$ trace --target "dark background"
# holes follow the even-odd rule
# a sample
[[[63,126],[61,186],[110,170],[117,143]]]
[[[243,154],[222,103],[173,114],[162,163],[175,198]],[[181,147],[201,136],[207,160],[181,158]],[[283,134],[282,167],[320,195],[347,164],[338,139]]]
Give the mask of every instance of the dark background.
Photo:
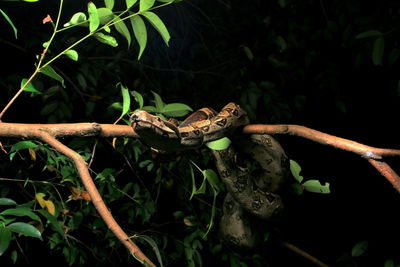
[[[209,106],[218,109],[231,101],[237,102],[247,109],[256,123],[297,124],[377,147],[399,148],[398,141],[399,133],[398,120],[400,99],[399,78],[399,26],[400,6],[397,1],[264,1],[186,1],[155,11],[163,19],[171,34],[170,46],[166,47],[156,32],[149,30],[149,42],[142,59],[137,61],[137,43],[127,50],[123,38],[119,39],[120,47],[112,49],[91,40],[86,44],[78,46],[81,61],[76,63],[66,59],[60,59],[53,65],[67,77],[64,93],[52,94],[50,98],[22,95],[6,114],[3,121],[33,123],[94,121],[102,123],[111,123],[119,116],[108,108],[110,104],[121,99],[120,90],[114,86],[119,81],[151,99],[150,89],[162,95],[165,102],[181,102],[190,105],[193,109]],[[383,266],[385,259],[398,258],[399,223],[398,212],[399,195],[389,183],[365,160],[356,155],[329,147],[325,147],[299,137],[281,136],[279,140],[290,158],[295,160],[302,166],[304,178],[330,182],[332,194],[326,195],[307,193],[299,197],[288,196],[285,216],[275,236],[292,243],[330,264],[340,266]],[[41,43],[47,40],[51,33],[51,26],[40,22],[48,13],[56,19],[57,4],[52,1],[40,1],[40,3],[0,3],[0,7],[9,15],[18,29],[18,40],[14,39],[11,29],[4,20],[0,19],[2,61],[0,106],[4,106],[17,90],[21,78],[30,76],[34,69],[35,55],[42,53]],[[268,266],[307,266],[311,264],[273,242],[261,254],[267,258]],[[383,33],[384,45],[382,64],[376,66],[372,59],[375,37],[356,39],[358,34],[369,30],[377,30]],[[338,263],[338,259],[349,253],[354,245],[363,240],[370,242],[367,253],[360,258]],[[86,2],[65,1],[62,24],[74,13],[85,8]],[[53,49],[57,51],[84,33],[77,30],[61,36]],[[76,76],[86,68],[96,80],[86,88],[80,88]],[[59,114],[43,112],[45,106],[55,101],[63,102],[67,111]],[[55,82],[42,78],[39,88],[49,90]],[[203,265],[216,260],[209,253],[204,252]],[[387,161],[398,171],[399,159],[393,158]],[[3,175],[14,175],[2,162]],[[245,52],[251,50],[252,58]],[[103,159],[105,164],[114,164]]]

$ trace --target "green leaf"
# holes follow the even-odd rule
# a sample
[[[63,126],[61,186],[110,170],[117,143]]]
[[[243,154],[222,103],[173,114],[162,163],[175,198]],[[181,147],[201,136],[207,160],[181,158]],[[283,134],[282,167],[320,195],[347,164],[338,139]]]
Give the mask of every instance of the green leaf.
[[[20,141],[16,143],[11,147],[10,153],[14,152],[18,152],[20,150],[32,148],[34,148],[38,146],[37,144],[31,141]]]
[[[13,200],[9,198],[0,198],[0,205],[16,205],[17,203]]]
[[[155,13],[149,11],[147,12],[142,13],[142,16],[146,17],[146,18],[159,33],[163,39],[167,46],[168,46],[170,38],[170,35],[166,27],[162,21]]]
[[[361,39],[371,37],[377,37],[382,36],[382,33],[380,31],[374,30],[369,30],[358,34],[355,38],[357,39]]]
[[[70,49],[65,52],[63,53],[71,59],[75,61],[78,61],[78,55],[77,51],[73,50],[74,49]]]
[[[293,176],[299,184],[300,183],[303,181],[304,177],[299,174],[301,172],[301,168],[299,164],[295,161],[294,160],[290,160],[290,169]]]
[[[47,76],[48,76],[60,82],[65,89],[64,79],[49,65],[46,66],[42,67],[40,70],[40,72]]]
[[[204,176],[203,175],[203,180],[201,185],[199,189],[197,189],[196,185],[195,178],[192,166],[190,164],[190,170],[192,181],[192,190],[191,195],[189,199],[191,200],[194,195],[199,194],[203,194],[205,193],[206,185],[206,180]],[[202,172],[202,171],[195,163],[191,161],[191,163],[195,166]]]
[[[33,226],[29,224],[21,222],[16,222],[6,226],[6,228],[16,233],[21,234],[28,236],[34,237],[39,239],[42,240],[41,234],[39,230]]]
[[[97,11],[99,17],[100,23],[100,25],[103,25],[107,23],[113,19],[114,19],[115,15],[113,13],[111,9],[107,8],[98,8]]]
[[[15,39],[19,38],[17,36],[17,29],[11,20],[5,12],[1,9],[0,8],[0,12],[6,20],[10,25],[12,28],[14,32]]]
[[[52,228],[62,236],[65,234],[61,224],[60,223],[54,215],[50,214],[47,210],[41,209],[42,210],[38,210],[38,214],[39,213],[49,221]]]
[[[156,107],[152,106],[143,106],[141,109],[150,113],[156,113],[157,111]]]
[[[188,112],[192,111],[192,108],[185,104],[181,103],[169,103],[171,104],[167,104],[161,108],[161,113],[167,116],[174,117],[178,117],[185,116]]]
[[[115,27],[118,32],[123,36],[124,36],[127,41],[129,47],[131,43],[131,38],[130,33],[124,21],[120,20],[114,24]]]
[[[146,235],[135,235],[135,238],[142,239],[148,243],[152,248],[155,253],[160,266],[161,267],[163,267],[162,259],[161,256],[160,251],[158,247],[156,242],[150,237]]]
[[[360,241],[353,247],[351,253],[352,257],[358,257],[365,253],[368,247],[368,241]]]
[[[205,145],[209,148],[213,150],[222,150],[226,149],[230,146],[231,142],[231,140],[229,138],[225,137],[221,138],[210,142],[207,142]]]
[[[131,93],[134,97],[135,101],[139,104],[139,108],[140,110],[143,106],[144,102],[143,97],[139,92],[135,91],[131,91]]]
[[[36,89],[35,88],[31,82],[25,86],[24,91],[29,92],[40,94],[42,94],[41,92]],[[21,88],[25,85],[28,80],[28,79],[25,78],[21,80]]]
[[[0,256],[6,251],[9,246],[10,242],[12,238],[12,235],[10,230],[4,227],[1,227],[0,230]]]
[[[162,110],[165,105],[165,104],[162,100],[159,94],[158,94],[153,91],[150,91],[153,93],[155,106],[158,113],[161,113]]]
[[[126,0],[125,3],[126,1],[126,5],[128,9],[134,5],[137,1],[138,0]]]
[[[165,105],[162,110],[163,113],[168,116],[175,117],[179,117],[187,115],[190,112],[194,110],[189,106],[185,104],[181,103],[171,103],[166,105]]]
[[[121,85],[121,90],[123,98],[123,105],[121,117],[122,117],[126,114],[127,114],[130,108],[130,102],[131,104],[130,96],[128,88]]]
[[[109,35],[104,34],[99,32],[92,35],[97,39],[97,40],[101,42],[111,46],[113,47],[117,47],[118,45],[118,44],[115,38]]]
[[[146,46],[147,42],[147,32],[146,27],[143,20],[140,16],[137,15],[130,18],[131,24],[135,37],[139,44],[139,49],[138,60],[139,60]]]
[[[378,66],[382,66],[383,61],[384,47],[384,38],[382,37],[378,37],[374,42],[372,52],[372,60],[374,65]]]
[[[22,207],[18,207],[16,208],[6,209],[0,213],[2,215],[7,215],[20,216],[26,216],[36,221],[40,221],[40,219],[30,208]]]
[[[394,261],[391,259],[387,259],[386,261],[385,259],[384,267],[394,267],[395,265],[394,266]]]
[[[118,110],[122,110],[123,108],[121,103],[119,102],[115,102],[113,103],[108,107]]]
[[[86,21],[87,19],[86,14],[82,12],[77,12],[79,13],[75,13],[71,18],[70,21],[64,24],[64,27],[66,27],[79,24]]]
[[[330,193],[329,185],[331,184],[327,183],[323,184],[325,185],[321,185],[320,181],[316,180],[308,180],[302,184],[305,190],[309,191],[309,192],[326,194]]]
[[[211,169],[207,169],[203,171],[203,174],[204,176],[210,184],[215,190],[217,192],[219,192],[220,191],[219,186],[218,180],[219,181],[217,173],[213,170]]]
[[[156,0],[140,0],[139,11],[145,11],[149,9],[154,5],[155,1]]]
[[[114,5],[114,0],[104,0],[105,6],[111,10],[113,9]]]
[[[89,22],[89,28],[90,32],[94,32],[99,27],[100,23],[99,15],[95,4],[93,2],[89,2],[88,5]]]

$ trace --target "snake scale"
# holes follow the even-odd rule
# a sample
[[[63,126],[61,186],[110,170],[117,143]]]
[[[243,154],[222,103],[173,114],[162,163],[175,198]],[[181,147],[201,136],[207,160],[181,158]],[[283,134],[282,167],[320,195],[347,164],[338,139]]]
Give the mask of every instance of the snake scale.
[[[269,221],[278,219],[283,210],[283,202],[278,193],[289,173],[289,161],[284,151],[278,142],[268,134],[254,134],[247,138],[242,137],[238,140],[234,140],[228,148],[221,150],[211,150],[220,176],[226,186],[228,192],[223,202],[223,213],[220,223],[220,230],[224,239],[237,248],[251,248],[257,245],[260,238],[257,222],[254,217]],[[238,105],[234,103],[229,103],[218,113],[210,108],[203,108],[193,113],[178,126],[175,124],[141,110],[134,112],[130,118],[132,127],[144,143],[155,149],[166,151],[180,151],[199,147],[203,144],[229,135],[238,127],[248,124],[249,120],[245,111]],[[259,166],[253,172],[246,162],[255,163]]]

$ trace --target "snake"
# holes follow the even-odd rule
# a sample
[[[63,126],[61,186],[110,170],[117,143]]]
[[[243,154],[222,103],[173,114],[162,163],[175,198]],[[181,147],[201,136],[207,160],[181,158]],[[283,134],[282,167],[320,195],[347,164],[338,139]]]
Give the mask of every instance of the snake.
[[[130,116],[131,126],[143,143],[158,151],[181,151],[198,148],[205,143],[232,135],[233,142],[227,148],[219,150],[211,150],[219,175],[228,190],[223,202],[222,215],[220,222],[220,232],[223,238],[228,244],[241,249],[250,249],[256,246],[260,241],[260,232],[258,220],[271,221],[279,220],[284,209],[284,205],[279,193],[289,174],[289,160],[280,144],[271,136],[267,134],[251,134],[250,136],[235,138],[232,134],[236,129],[249,124],[249,119],[245,110],[235,103],[231,102],[226,105],[218,112],[211,108],[203,108],[194,112],[179,125],[175,122],[162,119],[143,110],[136,111]]]

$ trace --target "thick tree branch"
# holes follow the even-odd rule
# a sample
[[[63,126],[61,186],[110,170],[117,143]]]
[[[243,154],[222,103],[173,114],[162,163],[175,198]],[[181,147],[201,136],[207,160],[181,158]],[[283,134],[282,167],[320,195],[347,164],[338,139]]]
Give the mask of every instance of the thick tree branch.
[[[308,139],[321,144],[328,145],[351,152],[353,152],[365,158],[389,181],[398,192],[400,192],[400,178],[392,168],[386,163],[380,160],[385,156],[400,156],[400,150],[394,149],[389,149],[377,148],[365,145],[346,139],[331,135],[299,125],[248,125],[243,128],[243,133],[248,134],[260,133],[273,134],[287,134],[294,135]]]

